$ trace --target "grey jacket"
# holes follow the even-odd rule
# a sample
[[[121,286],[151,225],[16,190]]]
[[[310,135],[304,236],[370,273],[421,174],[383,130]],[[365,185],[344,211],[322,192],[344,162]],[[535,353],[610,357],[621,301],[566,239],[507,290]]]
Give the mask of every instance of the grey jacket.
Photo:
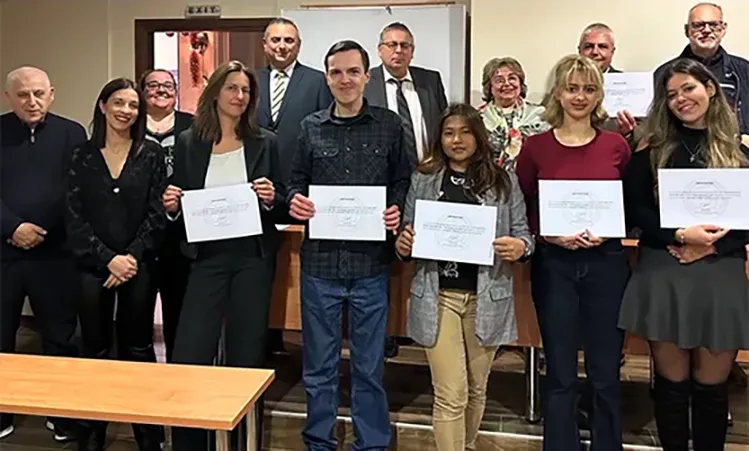
[[[514,306],[512,271],[511,264],[495,257],[494,266],[479,266],[477,285],[477,307],[475,329],[478,342],[484,346],[497,346],[511,342],[517,338],[517,331]],[[437,261],[414,259],[415,264],[409,299],[409,309],[407,321],[407,333],[415,342],[428,347],[433,346],[436,340],[438,325],[439,276]],[[508,200],[498,200],[492,191],[479,201],[484,205],[498,207],[497,224],[497,237],[510,236],[522,239],[532,252],[535,245],[527,223],[525,203],[515,173],[509,172],[512,183],[511,195]],[[416,200],[438,200],[440,196],[444,172],[433,174],[414,172],[404,210],[403,225],[413,224]],[[418,241],[418,235],[413,238]]]

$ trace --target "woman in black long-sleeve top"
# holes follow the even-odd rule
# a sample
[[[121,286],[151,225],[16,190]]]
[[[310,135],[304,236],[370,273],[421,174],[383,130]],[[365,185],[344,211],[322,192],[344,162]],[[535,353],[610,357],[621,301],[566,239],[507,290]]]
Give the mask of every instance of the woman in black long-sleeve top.
[[[156,362],[153,346],[153,324],[154,300],[150,293],[149,267],[154,259],[154,252],[166,222],[161,200],[166,178],[164,160],[159,147],[145,140],[145,103],[142,95],[133,81],[121,77],[106,84],[98,97],[94,110],[91,139],[74,150],[68,173],[66,225],[70,244],[81,275],[81,291],[79,309],[84,355],[90,358],[109,358],[112,344],[113,314],[116,294],[118,301],[116,324],[118,359],[145,362]],[[103,450],[106,423],[83,421],[78,435],[80,450]],[[160,450],[161,429],[153,426],[133,425],[134,434],[140,450]]]
[[[280,175],[275,135],[258,127],[255,122],[255,111],[258,95],[258,82],[255,74],[238,61],[230,61],[219,66],[213,73],[200,97],[194,125],[179,136],[176,143],[173,181],[162,198],[170,219],[184,220],[179,199],[183,191],[234,185],[242,185],[255,191],[259,199],[263,234],[254,236],[190,243],[185,236],[181,245],[184,254],[192,260],[187,288],[179,321],[173,357],[174,363],[210,365],[217,353],[221,329],[225,326],[226,365],[240,367],[263,367],[269,310],[279,235],[274,224],[289,222]],[[205,450],[207,441],[204,431],[176,428],[173,432],[174,448],[178,450]],[[257,420],[262,419],[262,404],[257,404]]]
[[[747,233],[743,231],[727,231],[713,225],[693,225],[675,230],[662,228],[657,196],[658,168],[728,168],[749,167],[749,149],[740,144],[736,117],[726,101],[718,81],[707,68],[692,60],[678,60],[669,66],[656,88],[655,97],[648,122],[648,147],[633,154],[623,181],[628,220],[642,230],[639,259],[626,292],[620,314],[620,326],[649,340],[656,371],[654,402],[656,422],[662,447],[666,451],[687,451],[689,435],[689,408],[691,399],[693,445],[696,451],[723,450],[727,426],[728,396],[726,383],[738,350],[749,347],[749,285],[745,272]]]

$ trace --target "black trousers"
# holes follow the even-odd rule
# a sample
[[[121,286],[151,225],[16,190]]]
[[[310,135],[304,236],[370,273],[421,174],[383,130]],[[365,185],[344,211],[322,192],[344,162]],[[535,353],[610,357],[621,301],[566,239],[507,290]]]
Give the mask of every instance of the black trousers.
[[[578,450],[580,443],[576,412],[578,393],[578,380],[577,373],[579,344],[582,338],[587,378],[590,382],[592,394],[591,451],[614,451],[622,449],[620,376],[620,357],[625,333],[617,326],[622,297],[630,274],[624,250],[618,240],[610,240],[591,250],[569,251],[553,245],[539,245],[532,261],[531,272],[532,295],[538,318],[547,364],[544,399],[545,417],[543,450],[548,451],[561,451]]]
[[[211,365],[216,356],[223,326],[225,349],[225,365],[234,367],[257,368],[263,367],[265,359],[265,349],[275,256],[271,258],[247,257],[240,246],[234,250],[224,245],[221,250],[207,256],[201,251],[203,257],[192,264],[178,329],[174,352],[174,363],[186,364]],[[211,448],[207,431],[187,428],[174,428],[172,433],[174,450],[183,451],[204,451]],[[262,449],[259,442],[262,435],[263,402],[256,403],[258,449]],[[238,439],[242,431],[238,428],[232,435],[232,448],[236,449]]]
[[[121,360],[141,362],[156,362],[153,344],[153,321],[155,305],[155,299],[152,295],[150,268],[148,263],[140,263],[136,276],[114,289],[103,288],[106,277],[83,270],[80,276],[81,293],[78,310],[81,327],[83,353],[85,357],[104,359],[109,358],[113,345],[113,331],[116,335],[117,347],[117,358]],[[133,424],[133,431],[140,450],[159,449],[158,444],[163,441],[164,433],[162,427]],[[102,437],[105,433],[107,422],[80,421],[79,439],[85,441],[93,434]],[[115,294],[117,303],[116,322],[113,320],[115,305]]]
[[[185,257],[179,254],[179,249],[166,249],[153,265],[152,276],[152,287],[154,300],[158,292],[161,300],[163,327],[163,332],[166,350],[166,362],[172,362],[173,351],[178,323],[186,288],[190,266],[190,261]]]
[[[73,260],[63,257],[43,259],[34,259],[3,261],[0,276],[1,295],[0,300],[0,352],[11,353],[16,352],[16,336],[19,328],[25,298],[28,297],[36,320],[41,330],[42,350],[46,355],[77,357],[78,351],[73,341],[77,324],[75,304],[77,272]],[[13,423],[12,415],[0,413],[0,431]]]

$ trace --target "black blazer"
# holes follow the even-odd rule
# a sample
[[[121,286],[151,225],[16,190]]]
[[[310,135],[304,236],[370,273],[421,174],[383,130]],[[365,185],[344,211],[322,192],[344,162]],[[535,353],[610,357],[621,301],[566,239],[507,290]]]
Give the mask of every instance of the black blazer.
[[[270,76],[271,70],[268,66],[258,69],[259,89],[259,100],[256,114],[258,125],[274,132],[277,136],[279,150],[281,157],[281,174],[284,181],[288,180],[291,168],[291,163],[297,150],[297,141],[302,120],[308,115],[320,110],[329,108],[333,100],[323,73],[297,62],[294,68],[276,121],[271,121],[270,86]]]
[[[258,236],[262,257],[275,256],[278,246],[280,236],[274,224],[288,224],[290,220],[285,200],[286,194],[285,186],[280,177],[278,149],[275,134],[261,128],[257,136],[245,139],[243,143],[248,181],[263,177],[268,178],[274,184],[275,196],[273,207],[269,212],[261,208],[263,235]],[[172,184],[185,191],[203,189],[212,150],[212,143],[197,136],[195,129],[191,127],[178,136],[175,146],[174,174]],[[180,249],[187,258],[195,259],[198,254],[199,243],[187,243],[184,225],[179,228],[181,234]],[[183,216],[179,215],[178,221],[183,222]]]
[[[442,115],[448,105],[440,72],[419,67],[411,66],[409,70],[419,98],[426,129],[428,146],[434,138]],[[388,108],[384,74],[384,67],[380,65],[370,70],[370,79],[365,88],[364,94],[371,105]]]

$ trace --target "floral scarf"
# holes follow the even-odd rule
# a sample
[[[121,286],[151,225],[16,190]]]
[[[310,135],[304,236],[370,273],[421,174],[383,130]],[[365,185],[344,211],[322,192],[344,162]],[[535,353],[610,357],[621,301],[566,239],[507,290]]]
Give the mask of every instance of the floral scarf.
[[[514,170],[516,159],[522,147],[523,141],[529,136],[546,131],[551,127],[540,118],[546,108],[521,99],[511,112],[507,113],[492,103],[486,104],[479,109],[489,136],[489,140],[493,150],[493,157],[497,163],[509,170]]]

